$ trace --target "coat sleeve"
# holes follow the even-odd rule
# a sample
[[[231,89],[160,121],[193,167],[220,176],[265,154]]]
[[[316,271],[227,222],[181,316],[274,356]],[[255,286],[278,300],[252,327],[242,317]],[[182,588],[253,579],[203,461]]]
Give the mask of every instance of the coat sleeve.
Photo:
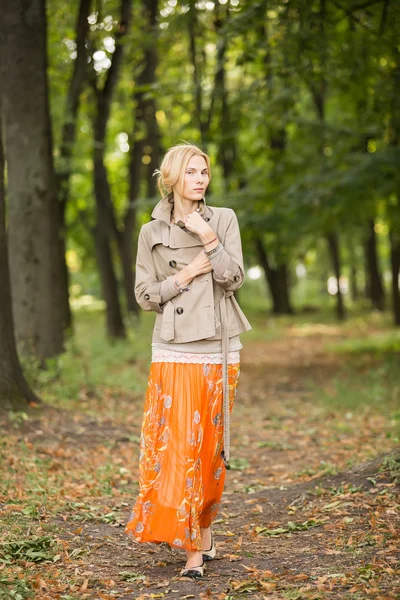
[[[212,255],[208,256],[213,268],[213,279],[227,291],[234,291],[238,289],[242,286],[244,279],[244,270],[240,231],[236,213],[231,209],[225,209],[229,211],[230,215],[222,244],[222,248]]]
[[[179,293],[170,276],[163,281],[159,281],[150,244],[147,237],[146,232],[142,226],[139,233],[137,257],[136,262],[135,293],[136,300],[142,309],[162,313],[164,304]]]

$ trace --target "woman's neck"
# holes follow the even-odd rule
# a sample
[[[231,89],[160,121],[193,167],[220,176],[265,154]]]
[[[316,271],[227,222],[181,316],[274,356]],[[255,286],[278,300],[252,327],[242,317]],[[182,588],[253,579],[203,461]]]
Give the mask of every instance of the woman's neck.
[[[174,217],[175,221],[182,220],[189,214],[191,213],[199,207],[199,201],[196,200],[194,201],[174,196]]]

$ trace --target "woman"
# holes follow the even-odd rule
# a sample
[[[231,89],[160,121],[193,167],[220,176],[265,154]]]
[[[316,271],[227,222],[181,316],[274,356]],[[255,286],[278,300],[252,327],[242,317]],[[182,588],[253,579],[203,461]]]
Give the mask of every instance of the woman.
[[[153,220],[142,227],[139,234],[136,267],[135,297],[143,309],[157,312],[152,339],[152,360],[145,403],[140,446],[139,475],[140,492],[124,532],[140,542],[167,542],[172,547],[185,549],[187,560],[181,576],[197,578],[204,575],[204,561],[214,558],[216,553],[210,525],[216,516],[225,481],[225,469],[229,467],[229,420],[240,372],[240,333],[252,329],[232,293],[243,284],[244,271],[239,226],[233,209],[207,206],[204,195],[210,180],[210,158],[195,145],[186,143],[174,146],[167,152],[158,171],[158,186],[163,197],[152,212]]]

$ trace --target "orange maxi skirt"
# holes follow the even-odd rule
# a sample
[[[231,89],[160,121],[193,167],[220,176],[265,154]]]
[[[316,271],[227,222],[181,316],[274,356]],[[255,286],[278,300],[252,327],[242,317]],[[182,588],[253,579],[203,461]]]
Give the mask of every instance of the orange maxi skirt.
[[[140,444],[139,469],[139,494],[124,532],[139,542],[167,542],[170,546],[195,551],[201,551],[201,527],[209,527],[217,514],[225,480],[225,468],[221,454],[223,443],[223,422],[222,405],[223,397],[222,364],[214,364],[165,362],[153,362],[151,365],[145,402]],[[230,412],[233,405],[240,373],[240,363],[230,363],[228,369]]]

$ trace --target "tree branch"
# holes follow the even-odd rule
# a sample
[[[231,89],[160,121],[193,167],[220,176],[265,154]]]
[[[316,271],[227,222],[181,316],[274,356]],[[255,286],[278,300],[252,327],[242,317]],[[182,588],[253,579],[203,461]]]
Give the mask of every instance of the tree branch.
[[[338,8],[344,12],[350,18],[357,23],[362,27],[368,31],[371,31],[371,28],[365,25],[359,18],[354,15],[355,9],[350,10],[343,6],[336,0],[331,0],[332,3]],[[371,0],[370,4],[379,2],[382,0]],[[343,19],[339,19],[336,23],[336,24],[342,20]]]

